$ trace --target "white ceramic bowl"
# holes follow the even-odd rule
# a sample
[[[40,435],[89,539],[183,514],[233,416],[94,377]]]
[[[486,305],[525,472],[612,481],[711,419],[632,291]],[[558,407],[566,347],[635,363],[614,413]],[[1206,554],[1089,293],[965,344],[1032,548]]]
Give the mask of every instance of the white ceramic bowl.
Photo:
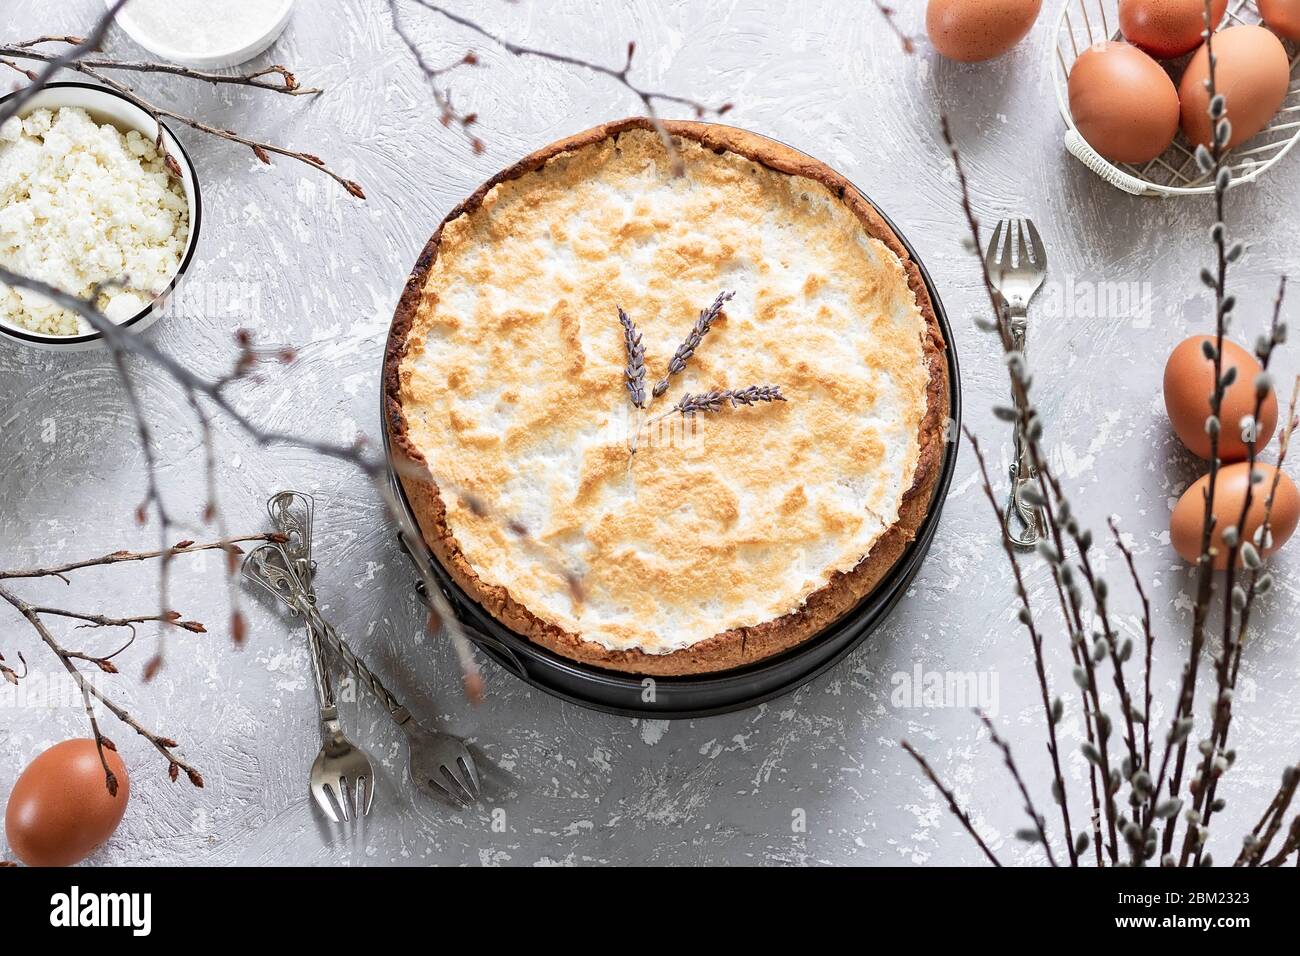
[[[157,132],[154,120],[144,111],[115,91],[81,82],[61,82],[50,84],[25,103],[21,116],[41,108],[53,110],[63,107],[78,107],[84,109],[98,122],[111,124],[124,132],[134,129],[153,140]],[[175,293],[192,260],[201,226],[202,208],[199,186],[191,161],[181,144],[164,125],[162,130],[164,147],[179,163],[183,189],[188,203],[189,233],[177,271],[166,289],[148,306],[118,325],[136,332],[146,329],[159,317],[167,300]],[[0,319],[0,336],[35,348],[58,351],[78,351],[103,346],[99,332],[62,336],[33,332]],[[0,98],[0,104],[15,94]]]
[[[199,69],[215,70],[243,63],[264,52],[283,32],[292,15],[294,0],[265,0],[265,7],[277,8],[278,12],[274,19],[268,18],[269,29],[259,35],[247,37],[228,49],[215,49],[199,52],[174,48],[158,37],[150,33],[147,24],[132,16],[132,7],[129,3],[118,15],[116,22],[138,44],[162,59]],[[105,0],[106,6],[111,7],[115,0]]]

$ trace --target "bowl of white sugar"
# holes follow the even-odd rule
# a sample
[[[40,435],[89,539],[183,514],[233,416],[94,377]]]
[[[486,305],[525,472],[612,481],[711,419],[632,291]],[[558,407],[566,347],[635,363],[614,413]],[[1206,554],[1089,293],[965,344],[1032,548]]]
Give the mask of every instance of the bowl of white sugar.
[[[292,15],[294,0],[133,0],[118,13],[117,22],[138,44],[163,59],[196,68],[217,69],[242,63],[264,52],[283,32]]]
[[[21,114],[0,126],[0,266],[17,275],[52,286],[79,299],[93,301],[99,313],[119,327],[139,332],[157,320],[191,263],[201,222],[201,197],[192,165],[179,141],[147,113],[116,92],[89,83],[52,83],[25,103]],[[103,344],[102,336],[83,315],[22,286],[0,284],[0,336],[30,346],[54,350],[80,350]]]

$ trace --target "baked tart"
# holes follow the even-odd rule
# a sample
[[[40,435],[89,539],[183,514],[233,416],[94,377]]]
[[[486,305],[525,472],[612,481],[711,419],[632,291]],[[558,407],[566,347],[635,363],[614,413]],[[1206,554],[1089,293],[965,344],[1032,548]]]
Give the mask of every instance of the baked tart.
[[[648,120],[613,122],[552,144],[497,175],[447,216],[419,256],[397,308],[385,359],[383,404],[396,468],[426,542],[459,587],[509,629],[569,659],[611,670],[648,675],[695,675],[740,667],[794,648],[851,611],[898,561],[927,514],[948,437],[948,373],[941,330],[918,267],[874,207],[846,180],[823,164],[761,136],[709,123],[666,122],[672,150]]]

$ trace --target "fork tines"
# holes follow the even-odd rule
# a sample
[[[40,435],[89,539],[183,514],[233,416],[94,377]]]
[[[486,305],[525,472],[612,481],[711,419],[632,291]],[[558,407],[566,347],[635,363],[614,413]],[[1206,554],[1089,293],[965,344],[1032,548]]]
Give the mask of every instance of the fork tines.
[[[1032,220],[1026,219],[1002,219],[996,225],[986,253],[990,271],[1017,268],[1044,267],[1046,260],[1045,248]]]
[[[319,807],[333,823],[356,821],[368,814],[372,806],[374,794],[374,780],[362,774],[353,782],[342,776],[333,782],[322,783],[319,787],[312,787],[313,794]]]
[[[457,756],[453,762],[443,763],[438,767],[442,779],[432,778],[427,782],[433,789],[455,804],[465,806],[475,803],[479,798],[480,786],[474,762],[469,754]]]

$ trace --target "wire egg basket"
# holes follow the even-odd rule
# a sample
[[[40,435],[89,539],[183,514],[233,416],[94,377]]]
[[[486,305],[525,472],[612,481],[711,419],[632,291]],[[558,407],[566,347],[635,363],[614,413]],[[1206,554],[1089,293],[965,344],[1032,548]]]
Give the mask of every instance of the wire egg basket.
[[[1076,58],[1095,43],[1123,38],[1119,31],[1118,0],[1065,0],[1057,24],[1052,70],[1059,109],[1067,127],[1064,141],[1066,149],[1100,177],[1125,192],[1146,196],[1172,196],[1205,194],[1214,191],[1210,175],[1199,170],[1191,147],[1180,132],[1165,153],[1144,164],[1116,164],[1100,156],[1085,140],[1073,122],[1068,103],[1068,77]],[[1250,140],[1237,146],[1226,157],[1234,177],[1233,186],[1253,181],[1278,162],[1300,141],[1300,47],[1280,37],[1287,52],[1291,70],[1291,83],[1282,106],[1268,126]],[[1238,24],[1263,24],[1254,0],[1230,0],[1222,27]],[[1174,67],[1175,81],[1191,55],[1161,64]]]

